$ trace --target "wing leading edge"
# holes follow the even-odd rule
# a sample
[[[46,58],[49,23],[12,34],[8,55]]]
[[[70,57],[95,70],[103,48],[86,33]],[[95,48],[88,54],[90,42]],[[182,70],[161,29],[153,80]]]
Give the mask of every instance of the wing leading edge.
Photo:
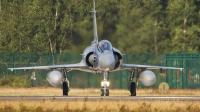
[[[7,68],[12,71],[15,70],[22,70],[25,69],[23,70],[30,69],[49,69],[64,68],[72,69],[76,70],[77,68],[77,70],[82,69],[86,69],[87,67],[82,61],[79,63],[75,64],[71,64],[57,65],[44,66],[40,66],[26,67],[11,68]]]
[[[144,65],[132,64],[124,64],[124,62],[121,66],[122,69],[131,69],[135,68],[148,69],[172,69],[179,70],[183,70],[183,68],[170,67],[160,66]]]

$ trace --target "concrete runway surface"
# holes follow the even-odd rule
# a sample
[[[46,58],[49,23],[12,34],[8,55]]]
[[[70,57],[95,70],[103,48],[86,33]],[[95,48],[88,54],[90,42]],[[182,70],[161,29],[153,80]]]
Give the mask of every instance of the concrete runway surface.
[[[43,100],[48,101],[200,101],[200,96],[167,96],[138,96],[134,97],[126,96],[103,96],[105,97],[92,96],[86,97],[88,96],[82,96],[77,97],[69,96],[0,96],[0,101],[45,101]]]

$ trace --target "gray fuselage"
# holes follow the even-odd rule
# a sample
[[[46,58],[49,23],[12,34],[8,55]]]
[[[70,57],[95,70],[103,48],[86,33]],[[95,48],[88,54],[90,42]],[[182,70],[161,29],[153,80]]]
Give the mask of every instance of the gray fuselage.
[[[107,40],[102,40],[97,44],[93,44],[85,49],[83,53],[83,60],[86,65],[91,69],[89,70],[98,71],[96,72],[101,71],[99,72],[106,71],[111,71],[117,68],[121,64],[119,64],[116,66],[117,63],[119,63],[119,59],[120,59],[122,59],[122,56],[118,49],[112,47],[111,43]],[[121,57],[121,58],[120,57],[116,55],[117,52]]]

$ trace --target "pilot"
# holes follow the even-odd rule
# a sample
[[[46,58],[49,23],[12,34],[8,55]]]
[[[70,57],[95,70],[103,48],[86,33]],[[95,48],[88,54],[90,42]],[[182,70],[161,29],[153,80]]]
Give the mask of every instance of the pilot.
[[[111,49],[110,48],[110,47],[109,43],[105,42],[102,42],[101,45],[101,47],[100,47],[102,51],[107,50]]]
[[[108,50],[108,45],[109,44],[105,43],[103,45],[103,50]]]

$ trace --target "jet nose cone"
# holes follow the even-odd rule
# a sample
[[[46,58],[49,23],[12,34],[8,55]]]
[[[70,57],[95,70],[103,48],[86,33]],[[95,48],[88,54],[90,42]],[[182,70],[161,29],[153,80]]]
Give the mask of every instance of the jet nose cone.
[[[108,71],[114,68],[115,64],[115,59],[112,53],[107,53],[103,55],[99,58],[99,60],[100,68],[106,71]]]

